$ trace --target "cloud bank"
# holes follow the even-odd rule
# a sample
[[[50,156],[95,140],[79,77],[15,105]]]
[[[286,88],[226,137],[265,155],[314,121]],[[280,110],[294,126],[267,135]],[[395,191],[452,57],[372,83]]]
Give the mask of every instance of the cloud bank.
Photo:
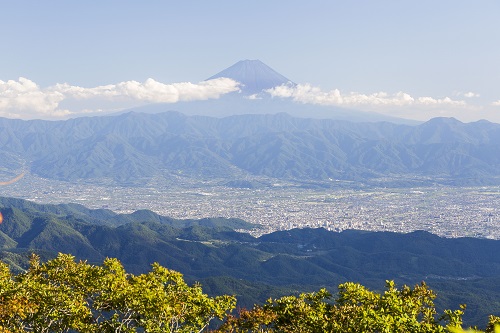
[[[162,103],[173,103],[184,101],[215,99],[225,94],[239,90],[239,83],[231,79],[225,78],[219,78],[205,81],[195,84],[188,82],[165,84],[150,78],[144,82],[130,81],[90,88],[75,86],[65,83],[43,88],[27,78],[21,78],[17,80],[0,81],[0,116],[15,118],[54,118],[71,116],[86,112],[98,112],[99,109],[77,110],[61,107],[65,102],[103,100],[125,102]]]
[[[490,119],[496,122],[500,115],[492,110],[485,107],[477,102],[479,94],[474,92],[458,93],[452,94],[455,98],[445,97],[415,96],[406,92],[400,91],[395,93],[379,92],[368,94],[356,92],[343,92],[338,89],[326,91],[309,84],[299,84],[294,86],[288,85],[283,85],[264,91],[274,98],[286,98],[298,103],[330,106],[384,114],[390,116],[423,121],[436,117],[454,117],[464,121],[473,121],[481,119]]]
[[[270,89],[265,91],[274,97],[290,98],[296,102],[307,104],[328,105],[346,107],[355,107],[366,106],[375,108],[387,106],[394,107],[419,106],[445,106],[464,107],[468,104],[461,100],[453,100],[447,96],[441,99],[429,97],[414,97],[407,93],[403,92],[398,92],[394,94],[389,94],[385,92],[380,92],[369,94],[365,94],[354,92],[343,94],[340,90],[336,89],[326,92],[309,84],[300,84],[295,86],[290,86],[284,85]]]
[[[88,88],[63,83],[44,88],[29,79],[20,77],[18,80],[0,81],[0,117],[31,119],[57,119],[88,115],[104,114],[153,103],[172,103],[198,100],[217,99],[226,94],[240,90],[240,83],[228,78],[219,78],[198,83],[183,82],[167,84],[149,78],[145,82],[128,81]],[[454,92],[453,98],[447,97],[437,98],[425,96],[418,97],[402,91],[395,93],[379,92],[368,94],[353,92],[343,92],[338,89],[325,91],[309,84],[300,84],[296,85],[283,85],[265,91],[265,93],[244,97],[251,100],[264,98],[266,94],[276,98],[286,98],[298,103],[340,107],[366,111],[372,111],[392,116],[420,120],[425,120],[438,116],[455,117],[465,121],[471,121],[483,118],[498,122],[500,115],[498,111],[500,100],[488,103],[488,107],[477,103],[480,94],[473,92]]]

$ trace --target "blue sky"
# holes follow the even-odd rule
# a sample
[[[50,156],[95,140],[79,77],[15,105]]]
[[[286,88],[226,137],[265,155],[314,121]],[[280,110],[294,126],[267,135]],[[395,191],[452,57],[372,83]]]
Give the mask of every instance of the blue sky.
[[[298,84],[299,90],[270,92],[277,98],[292,98],[299,103],[328,104],[422,120],[437,116],[453,116],[466,122],[483,118],[500,123],[500,2],[495,0],[345,1],[258,1],[133,1],[1,0],[0,25],[2,33],[0,60],[0,116],[23,118],[40,118],[55,119],[86,114],[99,114],[121,108],[151,103],[219,97],[238,88],[233,82],[221,81],[200,84],[203,80],[242,59],[259,59]]]

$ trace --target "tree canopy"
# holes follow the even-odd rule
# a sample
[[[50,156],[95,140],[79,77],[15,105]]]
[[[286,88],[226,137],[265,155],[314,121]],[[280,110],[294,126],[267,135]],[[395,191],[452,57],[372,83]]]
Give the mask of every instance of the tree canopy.
[[[224,322],[214,331],[227,333],[276,332],[284,333],[293,332],[309,333],[336,332],[410,332],[423,333],[450,332],[455,333],[480,332],[462,329],[462,317],[465,306],[457,310],[445,310],[439,315],[434,305],[435,293],[423,283],[412,288],[408,286],[398,288],[393,281],[387,281],[385,291],[381,293],[374,292],[359,284],[350,282],[339,285],[336,297],[324,289],[314,292],[268,300],[264,305],[255,305],[252,310],[241,309],[236,313],[230,313],[235,309],[236,297],[226,295],[211,297],[203,293],[200,284],[188,285],[181,274],[154,263],[149,273],[138,275],[128,274],[118,260],[108,258],[100,265],[92,265],[84,261],[76,261],[72,255],[60,254],[56,258],[43,263],[34,255],[27,270],[17,275],[12,274],[7,264],[0,262],[0,333],[31,332],[47,333],[52,332],[197,332],[208,331],[210,322],[216,318]],[[492,316],[485,332],[500,333],[498,326],[500,318]]]
[[[234,308],[236,300],[231,296],[223,296],[212,298],[203,293],[200,285],[189,286],[183,279],[182,274],[153,263],[151,272],[137,276],[127,273],[117,259],[106,259],[101,266],[91,265],[84,261],[76,262],[72,255],[60,254],[57,258],[41,264],[39,258],[34,255],[26,272],[13,276],[6,264],[0,263],[0,332],[67,332],[71,331],[86,332],[200,332],[215,318],[223,319],[228,311]]]

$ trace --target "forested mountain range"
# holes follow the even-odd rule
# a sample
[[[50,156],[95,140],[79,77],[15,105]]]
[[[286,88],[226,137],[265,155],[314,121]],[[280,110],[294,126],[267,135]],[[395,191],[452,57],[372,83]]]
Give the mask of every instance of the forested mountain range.
[[[188,116],[174,112],[147,114],[131,112],[115,116],[78,118],[64,121],[18,120],[0,118],[0,137],[1,169],[14,173],[24,164],[33,174],[50,179],[69,180],[109,178],[119,183],[131,183],[140,180],[177,175],[194,178],[213,177],[240,179],[246,175],[264,176],[283,179],[313,180],[327,182],[335,179],[360,181],[393,176],[433,178],[451,182],[473,184],[498,183],[500,174],[500,125],[484,121],[466,124],[451,118],[436,118],[422,124],[413,126],[385,122],[369,123],[356,123],[343,121],[294,118],[286,114],[264,115],[244,115],[219,118],[200,116]]]
[[[59,252],[72,254],[91,263],[99,263],[106,257],[117,257],[130,272],[137,273],[148,271],[150,263],[155,262],[182,273],[191,281],[202,281],[205,290],[215,294],[237,294],[242,304],[248,306],[279,294],[327,287],[334,291],[338,284],[347,281],[359,282],[374,288],[380,288],[388,278],[401,283],[414,284],[425,280],[438,294],[443,306],[450,307],[466,302],[469,306],[465,319],[470,321],[485,320],[487,314],[498,314],[500,291],[500,241],[468,238],[446,239],[422,231],[403,234],[384,232],[369,232],[350,230],[339,233],[331,232],[324,229],[297,229],[276,232],[256,238],[246,233],[236,232],[235,229],[248,229],[256,226],[237,219],[177,220],[161,216],[149,211],[140,211],[130,214],[117,214],[107,210],[91,210],[79,205],[40,205],[18,199],[0,198],[0,210],[4,218],[0,228],[0,259],[19,271],[25,266],[30,253],[37,252],[45,259],[53,258]]]

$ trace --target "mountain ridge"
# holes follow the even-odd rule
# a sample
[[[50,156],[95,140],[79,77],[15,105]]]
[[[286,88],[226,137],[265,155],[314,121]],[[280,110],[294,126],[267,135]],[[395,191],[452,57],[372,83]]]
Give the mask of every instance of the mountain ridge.
[[[158,114],[127,113],[113,116],[80,118],[63,121],[46,121],[38,120],[22,121],[0,118],[0,153],[6,157],[0,164],[13,175],[24,164],[32,174],[51,179],[68,180],[108,178],[123,184],[159,176],[168,177],[181,171],[186,176],[195,179],[201,177],[224,178],[235,181],[244,175],[293,180],[313,180],[327,182],[331,179],[365,181],[392,174],[411,178],[415,176],[441,178],[447,181],[473,180],[494,182],[500,175],[500,125],[488,122],[464,123],[454,120],[434,120],[415,126],[387,123],[355,123],[343,121],[296,118],[283,113],[272,115],[249,115],[218,118],[203,116],[187,116],[174,111]]]

